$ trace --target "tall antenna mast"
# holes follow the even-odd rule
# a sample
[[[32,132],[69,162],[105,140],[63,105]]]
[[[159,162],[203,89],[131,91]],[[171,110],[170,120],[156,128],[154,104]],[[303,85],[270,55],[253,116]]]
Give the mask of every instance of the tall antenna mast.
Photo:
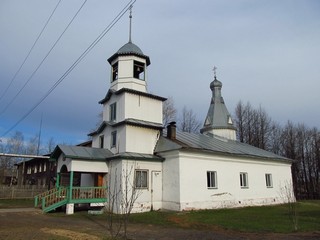
[[[43,114],[41,114],[41,118],[39,131],[38,140],[37,149],[37,153],[35,154],[39,155],[40,150],[41,138],[42,124]]]
[[[131,37],[132,22],[132,9],[133,5],[131,3],[130,8],[129,23],[130,24],[129,27],[129,42],[131,43],[132,42]]]

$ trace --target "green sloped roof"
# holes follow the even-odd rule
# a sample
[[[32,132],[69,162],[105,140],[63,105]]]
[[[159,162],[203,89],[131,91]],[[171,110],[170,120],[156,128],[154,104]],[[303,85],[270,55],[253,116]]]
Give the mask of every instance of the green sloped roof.
[[[221,137],[215,136],[211,134],[197,134],[193,133],[181,132],[177,131],[176,136],[176,140],[171,140],[162,136],[159,140],[155,149],[155,153],[159,153],[169,151],[183,149],[188,149],[193,150],[210,152],[220,154],[237,156],[241,157],[245,157],[265,159],[273,160],[288,161],[293,161],[289,159],[281,156],[280,156],[268,151],[261,149],[255,147],[238,141],[226,139]]]

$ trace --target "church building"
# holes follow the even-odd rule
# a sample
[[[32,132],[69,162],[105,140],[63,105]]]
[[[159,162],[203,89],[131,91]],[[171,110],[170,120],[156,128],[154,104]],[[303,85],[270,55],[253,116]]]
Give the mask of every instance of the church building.
[[[163,102],[167,99],[147,92],[149,58],[139,47],[132,42],[130,37],[129,42],[125,44],[107,60],[111,67],[110,76],[110,87],[100,102],[103,108],[103,121],[97,129],[89,134],[92,138],[92,147],[58,145],[50,157],[57,162],[57,187],[65,185],[71,188],[78,187],[106,187],[106,196],[100,197],[114,212],[122,212],[124,195],[133,198],[133,212],[139,212],[162,209],[178,211],[204,209],[229,208],[246,206],[279,204],[285,202],[281,195],[281,188],[292,181],[291,172],[291,160],[261,149],[236,141],[236,129],[221,93],[222,85],[214,73],[214,78],[210,85],[212,95],[207,116],[204,120],[204,124],[199,133],[178,132],[174,121],[167,126],[163,126],[162,117]]]

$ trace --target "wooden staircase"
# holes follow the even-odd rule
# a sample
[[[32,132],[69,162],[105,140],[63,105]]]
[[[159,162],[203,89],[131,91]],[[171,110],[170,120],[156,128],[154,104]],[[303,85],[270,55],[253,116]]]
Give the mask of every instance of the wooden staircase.
[[[106,196],[107,192],[106,187],[72,187],[71,192],[70,191],[70,187],[57,187],[59,188],[54,188],[45,192],[35,196],[35,207],[41,208],[45,212],[49,212],[69,203],[75,203],[73,204],[82,203],[105,203],[107,200]]]

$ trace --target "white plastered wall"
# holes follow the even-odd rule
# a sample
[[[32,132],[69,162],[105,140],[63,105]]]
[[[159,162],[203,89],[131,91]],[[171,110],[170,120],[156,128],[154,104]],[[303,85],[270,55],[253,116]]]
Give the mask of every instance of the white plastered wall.
[[[179,211],[197,209],[228,208],[235,207],[259,205],[279,204],[284,201],[282,194],[284,185],[291,182],[291,164],[287,162],[271,161],[253,159],[249,158],[230,157],[189,152],[181,153],[175,151],[161,154],[166,158],[163,164],[163,208],[166,209]],[[207,188],[207,171],[217,171],[217,188],[213,189]],[[240,188],[240,172],[246,172],[248,175],[249,188]],[[265,174],[272,174],[272,179],[273,185],[271,188],[266,186]]]
[[[124,197],[126,190],[129,197],[131,193],[132,186],[134,186],[135,170],[146,170],[148,173],[148,188],[137,189],[136,193],[138,197],[135,202],[133,207],[132,212],[144,212],[152,210],[157,210],[162,208],[162,163],[158,161],[148,161],[120,160],[112,160],[109,164],[110,172],[108,181],[109,197],[108,195],[109,203],[113,204],[112,203],[112,199],[117,199],[114,203],[112,207],[113,211],[118,213],[122,211],[120,201],[121,203],[121,197]],[[124,195],[119,194],[120,186],[120,181],[122,181],[122,194]],[[126,177],[128,177],[129,182],[126,185]],[[128,185],[128,188],[124,187]],[[115,198],[116,195],[119,198]]]
[[[291,182],[291,164],[277,161],[271,161],[234,157],[216,156],[193,153],[180,154],[180,169],[181,193],[180,197],[181,203],[180,210],[203,209],[247,206],[275,204],[282,203],[281,193],[281,189],[287,182]],[[207,189],[207,171],[216,171],[218,187],[215,189]],[[240,172],[244,172],[248,174],[248,188],[240,188]],[[272,174],[273,188],[266,187],[265,174]]]

